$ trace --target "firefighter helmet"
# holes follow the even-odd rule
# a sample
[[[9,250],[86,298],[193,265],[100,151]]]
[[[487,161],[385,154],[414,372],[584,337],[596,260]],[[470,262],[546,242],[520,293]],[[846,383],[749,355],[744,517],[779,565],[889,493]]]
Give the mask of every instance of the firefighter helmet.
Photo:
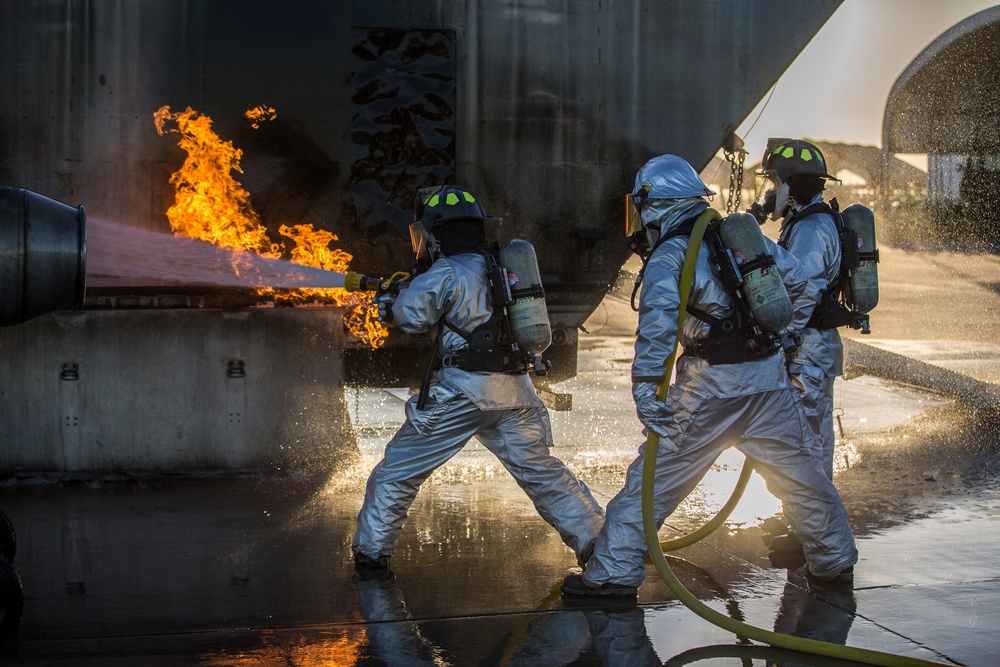
[[[440,240],[434,236],[434,228],[439,225],[452,222],[497,220],[499,218],[487,214],[475,195],[466,188],[454,185],[441,185],[423,188],[417,191],[414,202],[414,221],[409,227],[411,244],[418,261],[423,260],[434,261],[440,252]]]
[[[474,194],[462,186],[450,185],[419,189],[416,196],[414,206],[415,218],[429,228],[435,225],[455,220],[495,220],[495,216],[487,215],[483,207]]]
[[[670,199],[711,196],[717,194],[708,188],[691,165],[682,158],[668,154],[656,157],[648,161],[636,175],[632,197],[644,199]]]
[[[828,173],[826,161],[820,149],[813,144],[803,140],[771,139],[768,143],[768,147],[760,168],[759,174],[772,174],[782,182],[788,182],[790,176],[816,176],[824,179],[839,180]]]

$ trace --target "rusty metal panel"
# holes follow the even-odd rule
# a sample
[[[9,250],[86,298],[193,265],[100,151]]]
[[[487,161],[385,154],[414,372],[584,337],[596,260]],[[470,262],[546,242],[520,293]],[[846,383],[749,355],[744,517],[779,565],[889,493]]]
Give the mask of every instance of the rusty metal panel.
[[[334,232],[368,273],[396,270],[410,261],[405,225],[414,190],[431,176],[471,186],[505,222],[498,236],[525,238],[535,244],[552,307],[567,307],[566,326],[574,326],[595,306],[627,256],[619,237],[620,195],[628,189],[635,171],[650,155],[671,151],[702,167],[837,7],[840,0],[801,2],[795,0],[565,3],[551,0],[480,2],[457,0],[305,0],[289,4],[260,0],[135,0],[113,3],[55,0],[0,5],[0,29],[8,56],[0,72],[6,93],[0,101],[0,181],[86,205],[90,216],[164,231],[173,191],[167,179],[184,158],[176,145],[153,130],[152,113],[165,104],[180,112],[188,105],[213,118],[213,129],[244,152],[242,181],[266,226],[306,222]],[[378,113],[379,135],[391,143],[370,151],[371,133],[357,131],[370,104],[375,80],[386,109]],[[242,114],[257,103],[273,105],[278,118],[253,131]],[[424,149],[441,149],[441,172],[432,174],[425,164],[433,150],[408,150],[437,131],[444,147],[425,142]],[[378,36],[398,42],[370,60],[372,40]],[[378,172],[358,178],[368,165]]]

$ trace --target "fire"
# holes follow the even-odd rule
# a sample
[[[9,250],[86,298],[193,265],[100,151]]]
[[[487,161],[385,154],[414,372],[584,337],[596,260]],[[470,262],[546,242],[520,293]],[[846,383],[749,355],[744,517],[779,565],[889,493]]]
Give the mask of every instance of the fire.
[[[246,118],[251,121],[251,127],[254,129],[258,129],[263,122],[274,120],[276,117],[276,110],[272,107],[267,107],[260,105],[249,110],[245,114]]]
[[[182,167],[170,177],[170,182],[176,187],[175,202],[166,213],[173,231],[177,234],[211,242],[226,248],[249,251],[275,258],[280,256],[282,248],[270,241],[249,201],[249,194],[230,173],[234,171],[242,173],[240,166],[242,151],[233,147],[232,142],[222,141],[211,128],[211,118],[199,115],[189,107],[186,111],[171,115],[169,106],[164,106],[153,115],[157,130],[162,136],[166,121],[175,121],[176,129],[167,130],[180,134],[179,145],[188,155]]]
[[[169,180],[176,187],[175,202],[167,211],[167,217],[175,234],[206,241],[231,249],[246,251],[273,258],[282,257],[286,244],[272,242],[249,200],[249,194],[233,176],[232,172],[243,173],[240,164],[243,152],[218,136],[211,128],[211,119],[189,108],[183,112],[171,113],[169,106],[163,106],[152,115],[159,135],[168,132],[180,135],[179,146],[188,153],[181,168]],[[262,288],[260,292],[276,300],[333,302],[351,309],[345,314],[345,324],[351,333],[375,348],[384,344],[388,330],[376,320],[377,310],[364,296],[341,289],[305,289],[280,293],[271,288]],[[317,230],[310,224],[280,226],[279,233],[296,244],[290,251],[290,262],[342,273],[347,271],[352,255],[329,245],[339,239],[327,230]],[[275,109],[261,105],[245,112],[253,128],[276,117]]]

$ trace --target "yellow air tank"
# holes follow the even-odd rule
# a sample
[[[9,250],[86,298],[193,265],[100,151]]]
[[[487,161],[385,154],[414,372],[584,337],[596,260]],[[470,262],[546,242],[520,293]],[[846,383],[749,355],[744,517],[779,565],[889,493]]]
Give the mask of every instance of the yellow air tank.
[[[850,267],[844,279],[844,289],[846,301],[854,312],[867,313],[877,305],[879,297],[877,265],[878,261],[878,253],[875,240],[875,222],[872,210],[860,204],[852,204],[844,209],[841,213],[845,230],[853,232],[856,239],[856,260],[852,261],[848,254],[852,250],[846,247],[842,249],[845,254],[845,264]]]
[[[499,264],[506,269],[513,303],[508,308],[509,318],[514,337],[520,348],[534,355],[540,355],[551,343],[552,334],[535,251],[530,242],[520,239],[512,239],[501,247],[499,253]]]
[[[777,267],[770,263],[758,261],[769,254],[756,217],[748,213],[736,212],[731,214],[720,223],[719,232],[720,239],[725,247],[730,250],[743,278],[744,282],[740,289],[749,307],[762,329],[777,334],[791,322],[793,315],[792,305]]]

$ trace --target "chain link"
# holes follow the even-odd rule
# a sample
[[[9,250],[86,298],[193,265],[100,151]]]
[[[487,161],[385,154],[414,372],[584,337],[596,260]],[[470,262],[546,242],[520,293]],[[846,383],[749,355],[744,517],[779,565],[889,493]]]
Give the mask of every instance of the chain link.
[[[739,209],[741,204],[743,175],[746,151],[739,149],[733,152],[723,149],[724,155],[727,162],[729,162],[731,171],[730,174],[729,195],[727,201],[727,213],[732,213]]]

